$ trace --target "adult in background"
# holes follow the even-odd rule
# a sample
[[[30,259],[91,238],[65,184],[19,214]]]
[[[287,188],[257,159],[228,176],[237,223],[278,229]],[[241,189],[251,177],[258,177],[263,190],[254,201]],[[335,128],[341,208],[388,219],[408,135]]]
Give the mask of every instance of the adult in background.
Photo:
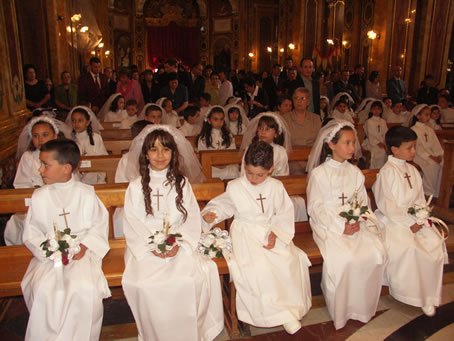
[[[103,105],[109,96],[110,90],[107,79],[106,75],[100,73],[101,69],[101,63],[98,57],[92,57],[90,60],[90,66],[88,72],[80,76],[79,80],[78,89],[79,102],[83,101],[86,102],[91,103],[93,112],[97,113]]]
[[[104,73],[106,76],[108,81],[109,89],[110,93],[109,96],[115,93],[116,93],[117,86],[117,82],[114,79],[114,73],[112,68],[111,67],[107,67],[104,69]]]
[[[308,88],[301,87],[296,89],[292,97],[294,110],[283,116],[288,125],[290,132],[292,145],[293,147],[300,146],[312,146],[316,138],[321,127],[321,120],[319,115],[311,112],[307,111],[309,105],[310,97],[309,99],[310,94]],[[304,174],[306,163],[304,162],[291,162],[289,165],[291,175],[296,174]]]
[[[320,115],[320,84],[319,80],[312,76],[314,72],[314,67],[312,59],[308,58],[303,58],[300,63],[301,71],[301,80],[302,78],[304,88],[309,89],[309,104],[307,110],[314,113]]]
[[[281,97],[282,91],[282,85],[283,81],[279,79],[281,72],[282,68],[280,64],[274,64],[271,73],[268,77],[263,80],[263,87],[267,93],[269,101],[269,106],[270,110],[274,110],[278,103],[278,99],[280,95]]]
[[[155,102],[159,97],[159,86],[156,82],[152,81],[154,80],[154,76],[152,70],[148,69],[144,71],[144,79],[141,85],[142,93],[144,100],[144,104],[151,103],[155,103]]]
[[[298,76],[298,72],[296,67],[294,66],[288,70],[288,76],[286,80],[284,82],[282,88],[283,86],[283,92],[289,96],[292,96],[295,89],[300,87],[304,87],[304,83],[302,79]]]
[[[117,85],[117,93],[121,93],[123,95],[125,103],[131,100],[135,100],[137,104],[138,112],[142,112],[141,111],[144,105],[144,101],[143,96],[140,85],[138,81],[130,78],[130,73],[128,69],[124,68],[119,71],[119,79]]]
[[[61,74],[61,84],[55,87],[55,102],[57,107],[62,113],[66,113],[70,111],[73,107],[77,105],[78,93],[77,85],[71,83],[71,79],[72,81],[71,74],[67,71],[63,71]],[[63,120],[66,119],[66,115],[61,115],[64,116]]]
[[[173,74],[169,74],[169,81],[168,85],[161,89],[160,93],[160,97],[164,97],[168,98],[172,101],[172,105],[173,109],[177,112],[179,116],[184,116],[184,111],[188,105],[188,91],[185,85],[179,84],[178,77],[176,73],[171,73]]]
[[[177,63],[175,59],[168,59],[164,64],[164,68],[165,72],[159,75],[159,82],[160,90],[169,85],[170,75],[175,74],[173,73],[177,74],[177,78],[180,85],[185,85],[183,86],[188,87],[189,83],[189,76],[187,72],[183,71],[179,71]]]
[[[370,74],[369,78],[366,82],[366,98],[375,98],[379,100],[383,99],[382,98],[381,91],[381,87],[379,81],[379,72],[377,71],[372,71]]]
[[[251,119],[258,115],[260,113],[268,110],[268,97],[266,92],[263,88],[259,88],[256,84],[255,79],[251,77],[247,77],[244,82],[244,86],[246,93],[245,100],[248,106],[248,117]]]
[[[189,101],[198,103],[199,99],[205,88],[205,80],[203,76],[202,77],[203,68],[201,64],[197,63],[192,66],[189,79],[189,84],[188,91]]]
[[[35,66],[31,64],[24,65],[25,90],[26,104],[28,109],[32,111],[37,108],[41,108],[50,100],[50,96],[49,92],[46,87],[44,81],[36,79],[36,70]]]
[[[402,67],[396,65],[393,69],[393,74],[392,78],[388,79],[386,83],[387,96],[391,98],[392,102],[401,102],[405,104],[407,100],[407,87],[405,81],[401,79],[402,73]]]
[[[292,57],[288,56],[290,57],[286,57],[284,64],[284,68],[281,73],[280,75],[280,79],[283,81],[287,80],[289,75],[288,74],[291,68],[294,67]]]
[[[345,92],[349,94],[352,98],[354,101],[356,105],[358,105],[360,101],[360,99],[353,85],[349,83],[350,72],[346,69],[345,68],[342,72],[339,80],[333,83],[334,96],[341,92]]]
[[[427,105],[437,104],[438,100],[438,89],[433,86],[434,84],[434,79],[433,75],[429,74],[425,76],[420,88],[419,87],[417,98],[417,103],[420,104],[429,104]]]
[[[219,89],[219,105],[223,106],[227,105],[226,104],[227,99],[233,96],[233,88],[232,84],[227,78],[225,71],[220,71],[219,74],[219,79],[221,83]]]
[[[365,98],[365,89],[366,84],[365,73],[365,69],[363,65],[359,64],[357,64],[354,69],[354,72],[350,75],[349,79],[349,83],[353,86],[359,98]]]
[[[212,72],[210,76],[210,82],[206,83],[204,92],[210,94],[211,98],[211,105],[224,105],[221,103],[219,103],[219,89],[220,85],[219,78],[219,74],[216,72]]]

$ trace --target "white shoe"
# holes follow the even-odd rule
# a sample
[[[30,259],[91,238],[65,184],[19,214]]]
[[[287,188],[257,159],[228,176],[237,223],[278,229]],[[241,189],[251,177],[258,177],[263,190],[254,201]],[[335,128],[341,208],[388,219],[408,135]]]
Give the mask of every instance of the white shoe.
[[[428,306],[430,305],[422,307],[422,312],[423,310],[424,314],[430,317],[434,316],[436,311],[436,308],[433,306]]]
[[[294,320],[283,324],[283,326],[285,330],[288,334],[294,334],[301,328],[301,324],[298,320]]]

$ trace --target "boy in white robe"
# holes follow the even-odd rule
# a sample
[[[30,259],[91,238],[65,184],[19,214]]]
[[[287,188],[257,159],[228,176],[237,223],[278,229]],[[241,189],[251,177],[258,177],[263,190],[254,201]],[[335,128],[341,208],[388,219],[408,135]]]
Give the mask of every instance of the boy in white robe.
[[[311,307],[311,293],[308,268],[311,265],[305,253],[294,245],[292,241],[295,231],[293,205],[281,182],[270,177],[273,170],[273,149],[267,142],[257,141],[250,146],[245,157],[245,175],[229,182],[225,193],[210,201],[201,213],[205,221],[204,230],[208,230],[215,224],[234,216],[230,229],[233,245],[233,254],[228,266],[237,291],[236,302],[238,318],[249,324],[260,327],[271,327],[282,325],[288,333],[295,334],[301,327],[300,321]]]
[[[127,101],[126,105],[126,109],[127,117],[122,120],[120,124],[120,129],[130,129],[135,122],[138,121],[137,110],[138,112],[138,106],[136,100],[132,99]]]
[[[184,116],[184,120],[183,125],[179,128],[182,133],[183,133],[185,137],[190,136],[196,136],[200,133],[201,129],[201,126],[197,124],[197,122],[201,114],[200,113],[200,109],[196,106],[189,106],[185,111]]]
[[[40,155],[41,164],[40,172],[45,185],[33,193],[25,224],[23,239],[24,243],[34,256],[30,263],[22,281],[21,285],[27,307],[30,313],[25,340],[98,340],[100,335],[103,315],[103,298],[110,297],[110,291],[102,271],[102,259],[109,250],[108,237],[108,212],[94,192],[93,187],[74,180],[72,174],[80,159],[80,153],[76,144],[70,140],[53,140],[43,145]],[[41,244],[47,239],[54,236],[54,227],[61,231],[69,227],[71,235],[76,235],[80,242],[80,252],[75,254],[67,265],[47,258]]]
[[[434,130],[425,123],[429,122],[431,110],[427,105],[422,104],[415,107],[412,112],[417,120],[415,124],[410,128],[416,133],[418,137],[416,141],[416,155],[414,159],[415,163],[421,167],[423,174],[423,186],[425,195],[428,196],[433,195],[435,198],[439,196],[441,182],[444,151]]]
[[[441,120],[440,118],[441,123],[448,124],[453,124],[454,122],[454,109],[449,107],[449,96],[445,95],[441,95],[438,100],[438,104],[440,108]]]
[[[393,155],[389,157],[387,163],[382,167],[372,188],[377,205],[376,215],[385,227],[385,246],[387,250],[389,259],[384,276],[384,283],[389,286],[390,295],[401,302],[421,308],[426,315],[431,316],[435,315],[435,307],[440,304],[441,296],[443,269],[443,264],[448,262],[445,243],[436,230],[427,223],[419,226],[416,222],[416,218],[408,213],[408,209],[416,204],[424,206],[425,202],[422,181],[417,169],[409,163],[415,157],[417,136],[415,132],[408,128],[397,126],[389,129],[386,135],[386,144]]]

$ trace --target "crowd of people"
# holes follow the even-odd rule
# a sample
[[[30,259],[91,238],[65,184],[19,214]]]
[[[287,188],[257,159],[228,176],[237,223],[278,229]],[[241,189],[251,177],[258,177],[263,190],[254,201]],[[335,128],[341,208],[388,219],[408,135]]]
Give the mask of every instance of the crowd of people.
[[[113,218],[115,238],[124,237],[127,245],[122,286],[138,327],[139,339],[213,340],[224,326],[220,283],[215,264],[197,252],[202,234],[224,220],[235,217],[230,227],[233,250],[228,256],[229,270],[237,290],[236,306],[239,320],[255,326],[270,327],[281,325],[292,335],[302,327],[300,321],[312,306],[307,254],[293,244],[295,221],[309,221],[323,258],[322,289],[335,329],[343,328],[350,318],[366,323],[375,315],[383,282],[390,287],[390,294],[399,301],[421,308],[426,315],[433,316],[440,303],[443,269],[447,256],[443,238],[432,228],[430,222],[409,214],[410,207],[425,207],[425,196],[439,196],[443,151],[434,130],[454,123],[454,110],[447,90],[434,90],[427,75],[417,99],[424,102],[413,107],[399,66],[393,69],[393,77],[387,81],[385,98],[375,70],[366,81],[363,66],[357,65],[352,72],[315,73],[313,61],[304,57],[296,68],[291,58],[286,59],[284,69],[276,63],[269,74],[255,75],[218,70],[197,64],[188,71],[179,68],[175,60],[167,60],[159,72],[120,69],[117,81],[111,68],[101,74],[99,58],[91,58],[89,71],[81,76],[75,87],[68,72],[62,73],[62,83],[51,94],[36,78],[36,70],[30,65],[26,70],[27,105],[33,110],[33,117],[23,130],[18,145],[19,166],[14,183],[15,188],[42,187],[33,194],[28,215],[13,215],[4,231],[7,245],[25,244],[35,255],[21,284],[30,314],[26,338],[32,339],[51,334],[57,338],[96,339],[100,333],[102,317],[102,299],[111,295],[100,267],[102,259],[108,250],[108,213],[89,184],[105,183],[104,173],[81,173],[76,169],[81,156],[107,155],[101,135],[102,125],[112,122],[120,129],[131,129],[132,140],[129,151],[121,157],[114,181],[129,183],[123,209],[117,209]],[[235,135],[243,135],[240,149],[243,155],[241,166],[212,167],[212,176],[230,180],[225,193],[214,199],[200,212],[191,185],[203,182],[204,177],[187,136],[196,136],[197,151],[236,149]],[[58,226],[69,226],[79,242],[77,249],[62,273],[42,250],[44,240]],[[379,208],[374,212],[369,208],[363,173],[358,169],[363,151],[370,151],[370,168],[381,169],[372,190]],[[307,204],[301,196],[288,196],[282,183],[273,177],[307,173]],[[288,162],[293,147],[312,147],[308,162]],[[364,205],[354,220],[339,214],[355,202]],[[150,248],[165,228],[164,249]],[[365,135],[360,146],[356,129],[360,123]],[[63,298],[58,276],[64,276],[66,285]],[[50,103],[58,110],[57,114],[42,108]],[[82,321],[92,328],[73,328]],[[412,165],[413,160],[420,168],[423,175]],[[367,211],[369,219],[359,219]]]

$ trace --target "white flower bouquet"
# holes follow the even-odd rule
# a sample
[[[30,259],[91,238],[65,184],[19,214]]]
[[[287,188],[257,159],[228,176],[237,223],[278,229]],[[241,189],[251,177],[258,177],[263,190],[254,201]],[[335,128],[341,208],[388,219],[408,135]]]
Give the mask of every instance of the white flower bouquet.
[[[177,245],[179,245],[182,240],[182,234],[178,233],[168,233],[172,227],[167,220],[166,216],[164,216],[163,223],[163,229],[159,231],[154,232],[149,238],[150,242],[149,241],[151,251],[155,251],[161,253],[163,253],[171,249]]]
[[[70,228],[67,228],[62,231],[58,230],[54,223],[54,236],[47,235],[47,239],[40,244],[40,245],[45,256],[56,263],[62,262],[63,265],[67,265],[72,260],[73,256],[80,252],[80,241],[76,235],[72,235]]]
[[[228,231],[216,228],[202,235],[198,245],[198,249],[201,254],[209,256],[211,258],[220,258],[224,257],[224,255],[232,253],[232,241],[229,235]]]
[[[416,224],[423,226],[427,223],[430,227],[434,227],[440,237],[445,240],[449,237],[449,229],[447,225],[440,219],[433,216],[433,207],[430,206],[431,201],[433,196],[431,195],[427,201],[424,205],[420,205],[414,204],[413,206],[409,207],[407,212],[415,219]]]

